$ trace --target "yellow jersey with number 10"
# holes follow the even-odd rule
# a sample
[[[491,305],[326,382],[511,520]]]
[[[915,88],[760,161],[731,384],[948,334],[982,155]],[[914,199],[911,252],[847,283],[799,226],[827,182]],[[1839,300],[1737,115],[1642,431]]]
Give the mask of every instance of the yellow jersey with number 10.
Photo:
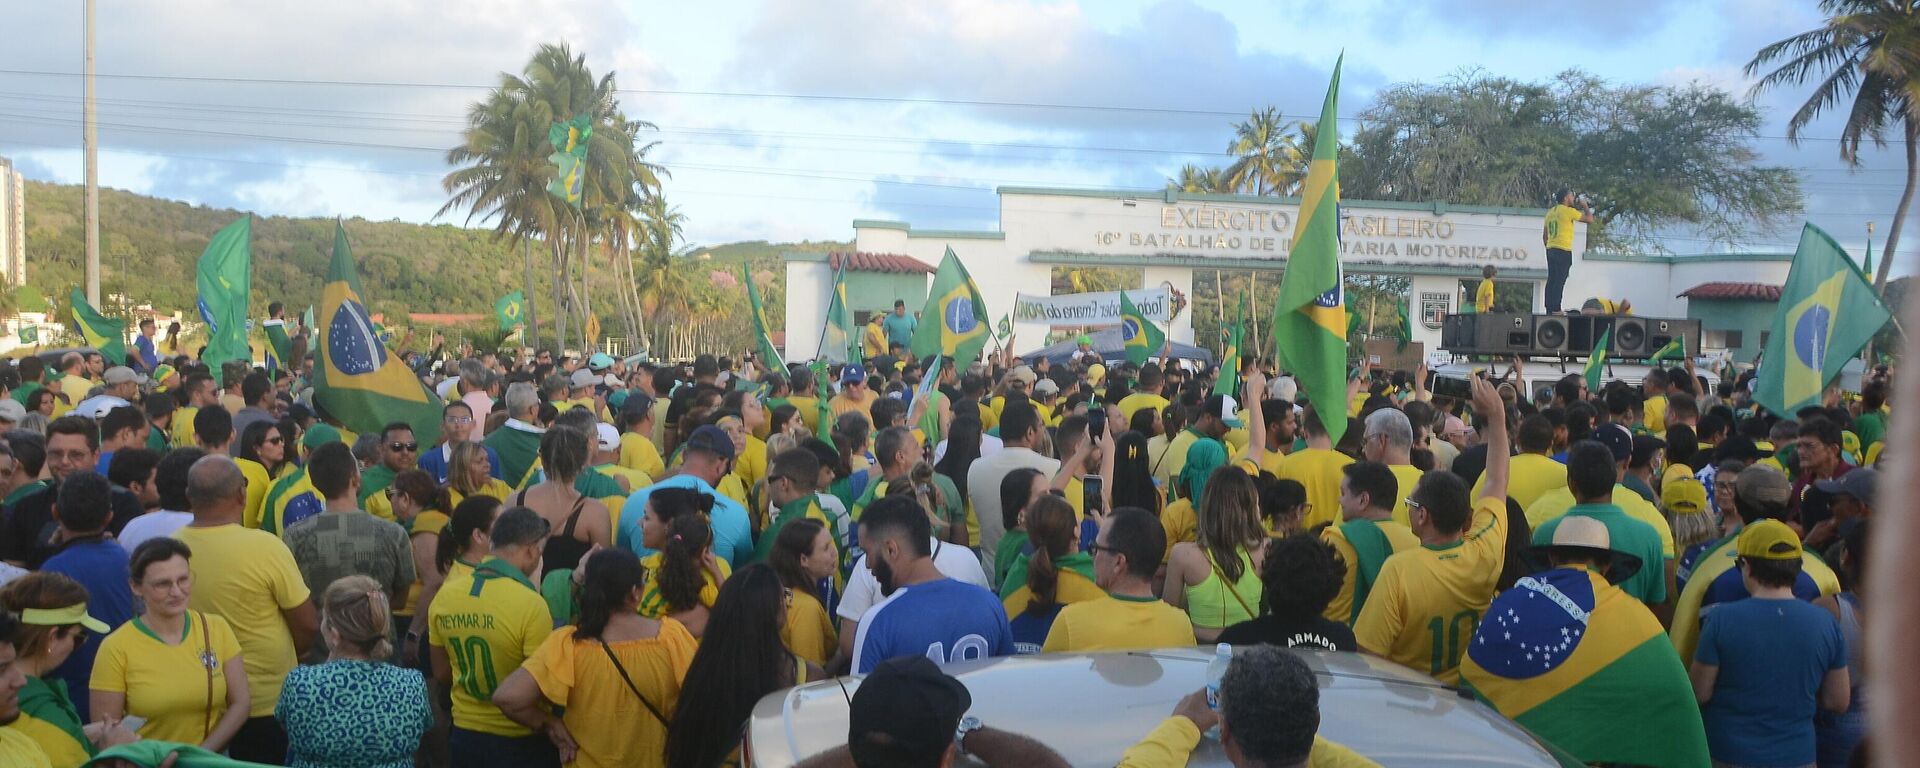
[[[1386,561],[1354,627],[1359,647],[1451,684],[1459,683],[1459,662],[1495,592],[1496,583],[1504,565],[1507,523],[1505,499],[1477,498],[1463,540],[1447,545],[1425,545],[1391,555]]]

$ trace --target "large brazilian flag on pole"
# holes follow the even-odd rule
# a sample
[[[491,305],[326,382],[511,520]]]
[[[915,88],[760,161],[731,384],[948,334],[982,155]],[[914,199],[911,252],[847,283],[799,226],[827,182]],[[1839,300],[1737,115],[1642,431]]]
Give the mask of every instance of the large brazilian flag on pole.
[[[69,312],[75,328],[85,339],[88,344],[115,365],[125,365],[127,357],[125,342],[126,321],[109,318],[101,314],[85,300],[84,292],[77,286],[70,295]]]
[[[362,434],[379,431],[385,424],[397,421],[409,423],[422,444],[438,442],[442,403],[380,340],[367,311],[343,225],[336,222],[336,233],[330,265],[319,308],[318,359],[314,367],[314,396],[317,402],[349,429]]]
[[[840,267],[835,271],[823,334],[821,347],[817,354],[832,363],[841,364],[861,361],[860,346],[851,308],[848,302],[845,279],[845,262],[841,261]]]
[[[1831,236],[1812,224],[1806,224],[1774,317],[1758,373],[1754,400],[1776,414],[1791,414],[1804,407],[1821,403],[1822,390],[1892,317],[1870,284]]]
[[[1296,229],[1271,324],[1276,353],[1319,409],[1344,409],[1348,319],[1343,296],[1342,273],[1339,261],[1339,187],[1337,166],[1338,132],[1336,117],[1342,57],[1337,63],[1325,98],[1308,173],[1302,189]],[[1333,442],[1339,442],[1347,423],[1344,418],[1322,419]]]
[[[1582,762],[1694,768],[1710,764],[1702,720],[1684,664],[1654,615],[1642,604],[1599,575],[1581,568],[1560,568],[1523,578],[1492,602],[1461,662],[1462,681],[1477,695],[1505,715]]]
[[[772,340],[759,291],[754,284],[750,268],[747,264],[742,263],[742,281],[749,299],[756,353],[762,366],[769,372],[785,375],[784,365]]]
[[[976,359],[988,340],[987,311],[977,287],[953,250],[949,246],[942,260],[910,346],[912,354],[919,360],[934,354],[952,357],[958,366],[967,366]]]
[[[250,246],[251,220],[250,215],[227,226],[214,235],[197,263],[196,278],[199,311],[209,328],[209,339],[204,358],[218,377],[221,363],[232,360],[252,361],[252,353],[248,338],[248,326],[251,272]],[[225,387],[232,382],[221,382]]]
[[[1211,394],[1235,397],[1239,396],[1240,375],[1245,329],[1245,320],[1248,304],[1247,294],[1243,293],[1238,303],[1233,326],[1229,329],[1225,345],[1221,353],[1218,374]],[[1256,393],[1259,397],[1265,397],[1264,393]]]
[[[1165,335],[1153,322],[1145,317],[1122,291],[1120,295],[1121,325],[1124,349],[1127,360],[1134,365],[1142,365],[1165,346]]]

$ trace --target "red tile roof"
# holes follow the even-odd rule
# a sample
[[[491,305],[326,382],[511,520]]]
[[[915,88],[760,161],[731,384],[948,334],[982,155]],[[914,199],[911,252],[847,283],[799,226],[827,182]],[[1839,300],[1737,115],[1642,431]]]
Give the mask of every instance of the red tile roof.
[[[829,253],[828,263],[831,269],[839,270],[844,259],[848,270],[903,274],[917,273],[922,274],[931,274],[936,272],[936,268],[912,257],[898,254],[859,252]]]
[[[1715,300],[1737,300],[1778,302],[1783,286],[1766,283],[1750,282],[1706,282],[1679,293],[1680,297]]]

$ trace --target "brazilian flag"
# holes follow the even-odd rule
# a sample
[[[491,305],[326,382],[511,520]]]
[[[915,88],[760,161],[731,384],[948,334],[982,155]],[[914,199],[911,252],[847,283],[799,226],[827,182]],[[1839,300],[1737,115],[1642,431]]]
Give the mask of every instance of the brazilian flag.
[[[857,330],[846,292],[844,261],[835,273],[830,298],[822,347],[817,354],[833,363],[861,362],[860,345],[857,340]]]
[[[284,363],[290,359],[292,349],[291,344],[291,339],[286,330],[286,323],[284,319],[276,318],[271,318],[263,321],[262,326],[268,341],[270,354],[268,361],[271,367]]]
[[[1229,330],[1226,345],[1222,351],[1218,374],[1211,394],[1238,397],[1239,375],[1242,365],[1241,349],[1244,343],[1244,324],[1247,308],[1247,296],[1243,293],[1237,306],[1234,324]]]
[[[1599,392],[1603,370],[1607,361],[1610,344],[1611,328],[1606,328],[1597,341],[1586,363],[1583,373],[1589,392]]]
[[[583,114],[566,121],[557,121],[550,126],[549,141],[555,150],[549,157],[549,161],[554,165],[556,172],[546,191],[577,208],[581,205],[584,191],[585,161],[592,134],[591,116]]]
[[[1155,324],[1141,313],[1123,292],[1120,292],[1121,328],[1124,352],[1127,360],[1136,366],[1144,363],[1165,346],[1165,335]]]
[[[305,467],[300,467],[274,482],[264,499],[262,515],[259,523],[261,530],[284,537],[286,530],[294,524],[324,511],[324,499],[312,483]]]
[[[1346,388],[1348,311],[1343,298],[1342,271],[1339,261],[1339,205],[1337,101],[1343,57],[1337,63],[1325,97],[1307,177],[1302,185],[1297,228],[1289,250],[1287,265],[1270,325],[1277,353],[1314,403],[1324,408],[1340,401]],[[1326,419],[1328,435],[1336,444],[1344,434],[1346,419]]]
[[[1789,414],[1820,402],[1822,390],[1892,317],[1870,284],[1830,235],[1810,224],[1806,224],[1768,336],[1753,398],[1773,413]]]
[[[1403,297],[1396,302],[1396,316],[1399,322],[1399,327],[1396,333],[1397,344],[1396,351],[1403,351],[1411,342],[1412,338],[1409,302]]]
[[[1642,604],[1598,575],[1581,568],[1560,568],[1523,578],[1491,603],[1460,665],[1462,681],[1478,696],[1506,716],[1582,762],[1692,768],[1710,763],[1703,723],[1685,666],[1654,615]]]
[[[778,373],[784,372],[784,365],[775,346],[772,341],[760,294],[753,282],[751,271],[748,264],[743,263],[741,268],[743,284],[749,299],[756,354],[766,370]]]
[[[523,291],[516,290],[504,296],[497,300],[494,307],[498,328],[504,332],[525,324],[526,303]]]
[[[967,366],[976,359],[988,340],[987,310],[976,285],[961,262],[949,246],[938,269],[931,292],[923,309],[920,322],[911,340],[910,349],[916,359],[938,354],[953,357],[956,365]]]
[[[251,267],[250,243],[252,219],[250,215],[223,228],[212,237],[196,265],[197,308],[208,326],[209,338],[203,358],[212,368],[216,378],[220,375],[220,363],[233,360],[252,361],[252,351],[248,338]],[[221,382],[221,386],[230,386],[232,382]]]
[[[126,324],[124,320],[112,319],[100,314],[86,299],[81,289],[76,286],[70,294],[69,313],[75,328],[85,339],[87,343],[115,365],[125,365],[127,356],[125,342]]]
[[[1652,364],[1666,359],[1679,360],[1685,358],[1686,338],[1683,334],[1676,337],[1658,350],[1653,353],[1648,362]]]
[[[377,433],[386,423],[408,422],[423,445],[439,441],[442,402],[381,341],[364,304],[344,227],[337,222],[332,258],[320,306],[320,316],[326,321],[318,327],[319,351],[314,370],[314,398],[349,429],[359,433]]]
[[[1675,601],[1670,636],[1672,644],[1685,659],[1692,659],[1696,650],[1703,619],[1715,603],[1712,593],[1733,594],[1736,599],[1747,596],[1739,569],[1736,546],[1738,531],[1709,547],[1695,559],[1693,571]],[[1815,591],[1820,596],[1832,596],[1841,590],[1836,573],[1817,556],[1802,556],[1802,570],[1794,585],[1795,594],[1803,599],[1811,600]]]

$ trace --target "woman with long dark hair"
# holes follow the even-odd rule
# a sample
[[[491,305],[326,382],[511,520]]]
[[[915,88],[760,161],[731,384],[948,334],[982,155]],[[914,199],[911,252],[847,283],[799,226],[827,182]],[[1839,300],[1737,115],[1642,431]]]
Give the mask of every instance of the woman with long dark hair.
[[[778,532],[768,560],[781,581],[793,594],[781,632],[781,639],[794,653],[807,661],[826,668],[838,648],[838,638],[833,618],[817,594],[818,584],[834,575],[837,569],[837,551],[830,531],[818,520],[803,518],[788,523]]]
[[[275,421],[261,420],[249,424],[241,435],[234,460],[246,478],[246,504],[243,514],[243,523],[251,527],[259,527],[268,490],[284,469],[292,465],[287,460],[291,443],[285,439]]]
[[[663,760],[663,746],[668,743],[669,726],[682,696],[682,682],[695,658],[697,642],[686,628],[671,618],[647,618],[637,611],[646,574],[638,559],[623,549],[598,550],[583,561],[584,579],[576,589],[578,612],[575,625],[558,628],[496,690],[491,699],[510,719],[549,736],[567,766],[651,766],[682,765]],[[552,716],[542,704],[564,708],[564,716]]]
[[[813,672],[783,645],[779,634],[795,590],[784,586],[770,565],[756,564],[744,568],[723,586],[714,607],[711,633],[703,639],[686,675],[676,716],[667,739],[666,764],[680,768],[706,768],[737,763],[742,726],[759,700],[771,692],[796,685]]]
[[[394,612],[396,625],[407,627],[409,635],[423,635],[427,632],[425,610],[419,607],[429,605],[445,577],[435,566],[440,534],[449,525],[453,511],[448,490],[438,486],[430,475],[423,470],[411,469],[397,474],[385,492],[396,519],[408,533],[411,553],[417,575],[405,598]],[[415,646],[402,644],[400,658],[404,666],[413,666]]]
[[[1079,550],[1078,528],[1072,506],[1063,498],[1049,494],[1032,502],[1025,511],[1026,525],[1033,548],[1032,555],[1021,557],[1009,570],[1000,592],[1012,628],[1017,654],[1038,654],[1055,619],[1064,604],[1101,598],[1106,594],[1093,580],[1091,556]]]
[[[966,525],[960,529],[950,531],[946,541],[965,546],[979,540],[978,521],[968,494],[967,474],[972,464],[981,456],[982,424],[976,414],[963,411],[949,423],[943,451],[933,469],[950,480],[965,511]]]
[[[1154,482],[1149,462],[1148,436],[1140,431],[1128,431],[1119,436],[1114,445],[1114,471],[1110,492],[1113,508],[1135,507],[1147,510],[1158,516],[1164,505],[1164,493]],[[1139,423],[1141,414],[1155,414],[1155,409],[1144,409],[1136,412],[1134,422]]]
[[[1012,470],[1003,479],[999,490],[1004,533],[996,550],[994,584],[1005,584],[1007,574],[1016,560],[1030,550],[1028,533],[1025,527],[1024,512],[1033,501],[1050,494],[1049,479],[1037,469],[1023,467]]]
[[[730,574],[727,564],[713,556],[710,514],[715,497],[692,489],[668,488],[654,491],[647,499],[641,523],[642,546],[656,551],[641,560],[647,576],[638,608],[647,617],[670,616],[681,622],[696,639],[703,635],[708,622],[709,610],[717,598],[719,586]]]

